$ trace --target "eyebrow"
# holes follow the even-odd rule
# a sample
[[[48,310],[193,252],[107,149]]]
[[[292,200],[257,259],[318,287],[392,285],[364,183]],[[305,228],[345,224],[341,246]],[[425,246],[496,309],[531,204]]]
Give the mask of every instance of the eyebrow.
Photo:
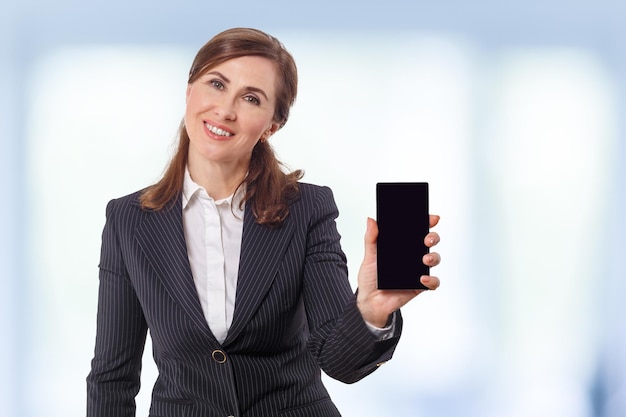
[[[267,95],[262,89],[256,87],[250,86],[246,86],[245,90],[258,93],[264,96],[266,100],[270,101]],[[228,84],[231,82],[228,78],[218,71],[211,71],[206,74],[208,74],[215,75],[221,78],[225,82]]]

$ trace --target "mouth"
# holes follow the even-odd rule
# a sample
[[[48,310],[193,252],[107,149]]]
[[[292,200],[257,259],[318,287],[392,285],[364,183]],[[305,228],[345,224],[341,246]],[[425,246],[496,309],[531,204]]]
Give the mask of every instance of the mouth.
[[[203,122],[208,131],[218,136],[223,137],[230,137],[234,135],[234,133],[227,131],[212,125],[207,122]]]

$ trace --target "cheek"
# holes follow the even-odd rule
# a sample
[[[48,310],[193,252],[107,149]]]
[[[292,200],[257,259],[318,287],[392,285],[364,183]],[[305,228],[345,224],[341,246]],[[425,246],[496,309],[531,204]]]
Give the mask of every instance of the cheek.
[[[196,128],[194,122],[197,121],[198,115],[206,110],[208,105],[207,102],[207,98],[197,92],[195,92],[192,90],[186,99],[186,104],[184,116],[185,126],[192,129]]]
[[[261,124],[258,124],[254,126],[254,128],[249,129],[249,133],[250,139],[255,141],[259,140],[265,131],[265,125]]]
[[[194,109],[193,97],[189,96],[188,96],[186,101],[185,108],[184,119],[185,117],[185,123],[188,127],[188,123],[191,121],[192,113],[193,107]]]
[[[195,89],[192,89],[186,98],[186,113],[190,113],[195,109],[201,106],[202,100],[203,102],[202,95],[196,92]]]
[[[191,88],[188,89],[186,96],[186,105],[187,111],[190,115],[201,112],[205,110],[218,100],[220,96],[218,92],[207,87],[208,86],[194,84]]]
[[[260,136],[267,130],[271,128],[272,124],[272,120],[265,115],[259,115],[256,117],[250,119],[250,123],[248,124],[250,132],[254,132]]]

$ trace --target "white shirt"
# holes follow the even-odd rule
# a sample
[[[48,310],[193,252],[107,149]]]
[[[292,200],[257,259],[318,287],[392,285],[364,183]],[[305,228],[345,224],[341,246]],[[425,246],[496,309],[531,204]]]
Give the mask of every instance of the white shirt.
[[[193,181],[186,169],[183,187],[182,203],[184,231],[192,274],[204,315],[211,330],[220,343],[224,341],[232,321],[234,311],[243,225],[244,210],[239,205],[245,193],[242,186],[235,194],[220,200],[215,200],[209,196],[205,189]]]
[[[209,196],[205,189],[193,181],[187,169],[184,177],[182,199],[183,225],[189,260],[194,281],[205,318],[213,334],[220,343],[224,342],[233,319],[243,227],[244,207],[239,205],[245,194],[245,187],[240,187],[236,193],[224,199],[216,200]],[[366,323],[371,332],[382,340],[392,337],[395,324],[395,313],[391,325],[381,329]]]

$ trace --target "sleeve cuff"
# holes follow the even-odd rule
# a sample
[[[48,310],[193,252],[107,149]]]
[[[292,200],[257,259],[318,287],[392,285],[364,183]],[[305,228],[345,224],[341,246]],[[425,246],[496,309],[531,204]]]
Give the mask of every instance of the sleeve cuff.
[[[370,332],[379,339],[379,341],[390,339],[394,334],[396,319],[396,311],[391,316],[389,323],[386,327],[382,328],[377,327],[365,321],[365,323]]]

